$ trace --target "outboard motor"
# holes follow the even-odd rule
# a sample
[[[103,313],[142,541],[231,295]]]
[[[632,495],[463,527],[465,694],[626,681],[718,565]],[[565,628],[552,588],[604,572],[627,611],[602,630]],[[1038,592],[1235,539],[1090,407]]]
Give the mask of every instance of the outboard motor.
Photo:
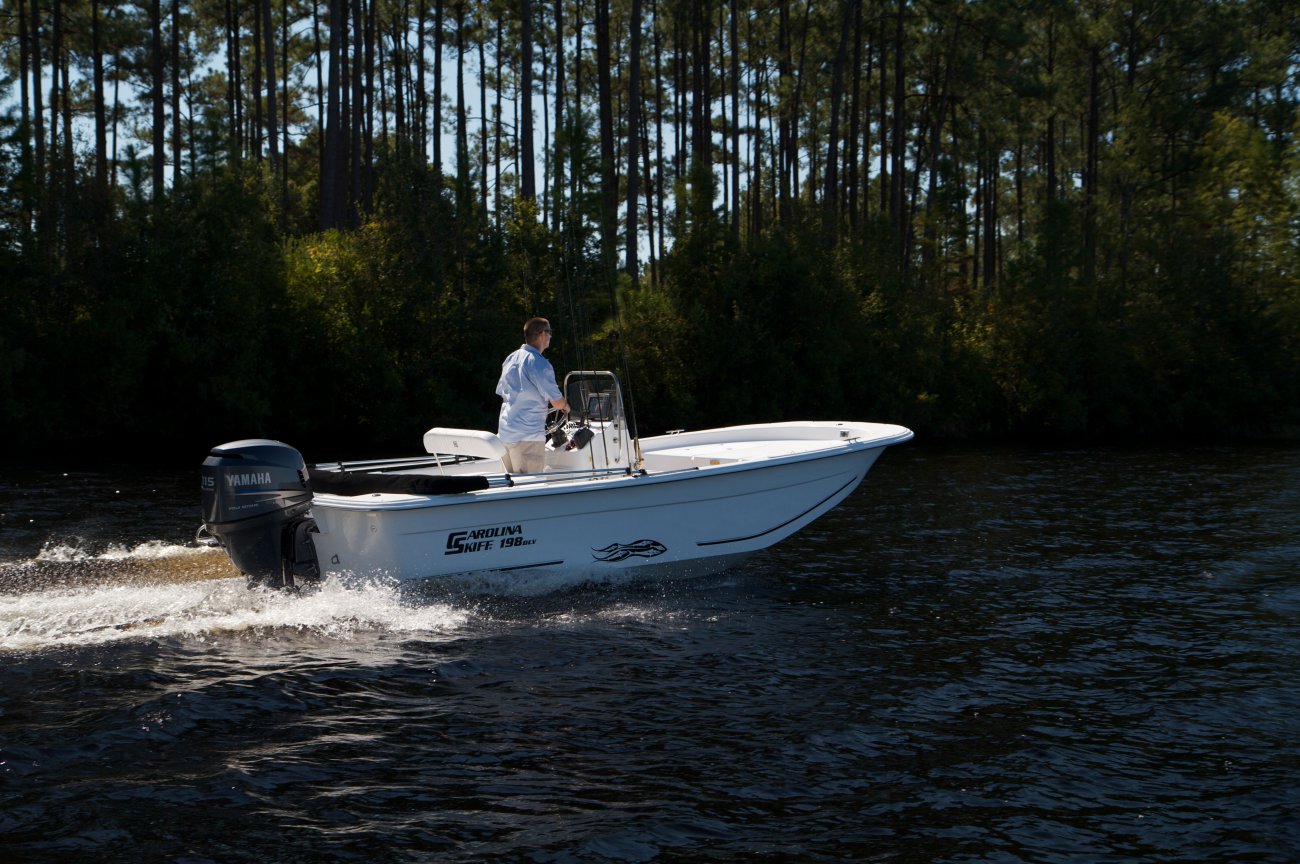
[[[312,498],[305,462],[298,450],[269,439],[245,439],[214,447],[202,466],[201,498],[204,523],[199,538],[221,545],[237,568],[248,577],[250,586],[259,585],[275,588],[294,588],[306,582],[318,582],[321,576],[311,536],[318,530],[308,513]]]

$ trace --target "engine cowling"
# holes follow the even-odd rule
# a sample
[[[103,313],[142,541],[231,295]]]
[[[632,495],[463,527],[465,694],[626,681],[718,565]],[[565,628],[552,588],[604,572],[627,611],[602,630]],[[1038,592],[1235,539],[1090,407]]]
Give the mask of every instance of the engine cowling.
[[[216,446],[202,465],[201,481],[202,530],[222,546],[238,569],[248,577],[250,585],[258,584],[278,588],[292,588],[307,582],[319,581],[320,573],[311,538],[316,529],[308,513],[313,497],[303,456],[293,447],[268,439],[247,439]]]

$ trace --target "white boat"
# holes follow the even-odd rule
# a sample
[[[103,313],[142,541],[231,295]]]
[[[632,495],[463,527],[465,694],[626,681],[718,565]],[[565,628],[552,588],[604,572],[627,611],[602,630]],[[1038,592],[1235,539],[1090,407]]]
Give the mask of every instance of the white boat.
[[[215,447],[203,468],[205,526],[200,532],[225,547],[235,564],[254,581],[285,587],[331,575],[412,580],[501,571],[562,571],[568,578],[601,580],[621,571],[703,573],[726,567],[795,533],[837,505],[857,487],[885,448],[911,439],[910,429],[880,423],[812,421],[745,425],[635,439],[631,433],[617,379],[609,372],[575,372],[566,377],[564,390],[574,410],[548,441],[545,472],[510,475],[502,462],[506,446],[491,432],[434,427],[423,436],[427,456],[393,460],[322,464],[308,470],[296,450],[278,442],[257,438]]]

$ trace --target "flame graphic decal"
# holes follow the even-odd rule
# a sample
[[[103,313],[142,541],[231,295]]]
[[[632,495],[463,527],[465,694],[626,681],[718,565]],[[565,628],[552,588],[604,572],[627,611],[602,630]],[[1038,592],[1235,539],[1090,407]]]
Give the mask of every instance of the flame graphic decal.
[[[594,560],[605,562],[619,562],[634,556],[648,558],[656,557],[667,551],[667,547],[657,540],[643,539],[629,544],[614,543],[600,549],[592,549]]]

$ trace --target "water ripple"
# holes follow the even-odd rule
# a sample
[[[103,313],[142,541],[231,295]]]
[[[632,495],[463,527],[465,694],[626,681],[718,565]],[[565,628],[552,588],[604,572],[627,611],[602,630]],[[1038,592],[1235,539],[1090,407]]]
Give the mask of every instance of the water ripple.
[[[134,535],[114,516],[108,537],[69,527],[25,536],[26,552],[0,566],[0,842],[21,860],[323,861],[977,861],[1290,862],[1300,858],[1300,594],[1300,452],[1293,448],[1051,451],[905,448],[888,455],[844,507],[738,570],[709,579],[512,591],[509,584],[399,590],[391,585],[335,586],[296,599],[257,591],[149,523]],[[55,520],[49,501],[33,520]]]

